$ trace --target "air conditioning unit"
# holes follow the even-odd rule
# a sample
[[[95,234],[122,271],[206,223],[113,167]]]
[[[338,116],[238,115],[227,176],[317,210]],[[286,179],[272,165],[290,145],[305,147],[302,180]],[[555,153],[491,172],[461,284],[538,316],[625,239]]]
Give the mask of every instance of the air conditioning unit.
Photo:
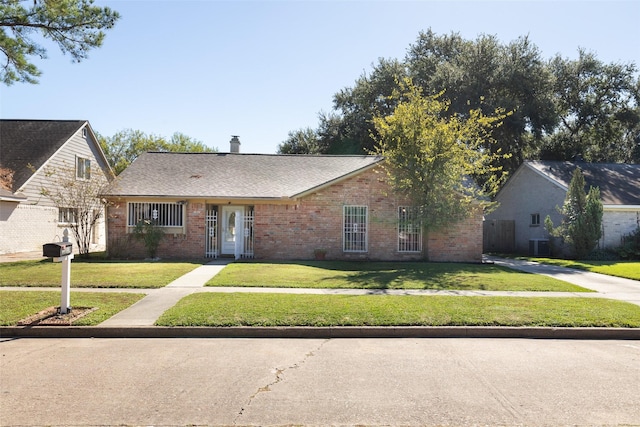
[[[550,256],[550,248],[548,239],[529,239],[529,256]]]

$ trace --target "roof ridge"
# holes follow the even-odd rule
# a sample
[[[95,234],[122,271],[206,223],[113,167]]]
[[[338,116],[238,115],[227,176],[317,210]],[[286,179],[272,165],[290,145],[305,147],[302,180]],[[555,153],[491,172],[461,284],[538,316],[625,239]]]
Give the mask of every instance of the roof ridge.
[[[146,152],[152,154],[179,154],[202,155],[221,155],[244,156],[286,157],[295,157],[299,158],[303,157],[310,158],[334,157],[339,158],[354,157],[352,158],[373,157],[384,157],[380,155],[362,154],[348,154],[344,155],[336,154],[289,154],[267,153],[242,153],[220,152],[185,152],[163,151],[152,150]]]

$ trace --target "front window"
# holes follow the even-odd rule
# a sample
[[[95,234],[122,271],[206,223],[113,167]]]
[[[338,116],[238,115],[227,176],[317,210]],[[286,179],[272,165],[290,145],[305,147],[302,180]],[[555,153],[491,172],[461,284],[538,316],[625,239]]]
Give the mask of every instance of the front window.
[[[76,178],[83,180],[89,180],[91,177],[91,163],[90,159],[80,157],[76,157]]]
[[[398,207],[398,252],[421,252],[422,248],[422,229],[421,224],[417,210],[414,208],[403,206]]]
[[[175,203],[128,203],[128,226],[135,226],[141,221],[152,221],[159,226],[166,227],[183,227],[183,204]]]
[[[77,210],[74,208],[64,207],[66,208],[58,208],[58,221],[59,223],[70,224],[75,224],[77,220],[76,218],[76,214]]]
[[[344,206],[343,215],[343,251],[348,252],[367,252],[368,210],[366,206]]]

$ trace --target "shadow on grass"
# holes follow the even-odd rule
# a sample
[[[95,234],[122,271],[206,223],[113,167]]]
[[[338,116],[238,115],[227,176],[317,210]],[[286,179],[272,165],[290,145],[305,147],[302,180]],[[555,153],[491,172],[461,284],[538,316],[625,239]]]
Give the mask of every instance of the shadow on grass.
[[[326,276],[319,281],[328,283],[337,282],[349,283],[349,287],[364,289],[414,289],[437,290],[483,290],[492,288],[487,284],[492,281],[509,282],[522,281],[522,275],[530,274],[491,264],[411,262],[340,261],[267,261],[271,264],[307,266],[328,271]]]

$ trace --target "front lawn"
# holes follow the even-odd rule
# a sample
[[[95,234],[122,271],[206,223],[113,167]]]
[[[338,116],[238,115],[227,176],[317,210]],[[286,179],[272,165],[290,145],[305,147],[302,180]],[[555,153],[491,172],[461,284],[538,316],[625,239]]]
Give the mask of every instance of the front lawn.
[[[471,290],[510,291],[547,291],[570,292],[591,292],[584,288],[545,276],[530,274],[495,265],[485,264],[410,262],[352,262],[321,261],[317,262],[244,262],[229,264],[205,286],[215,286],[328,288],[394,289]]]
[[[310,326],[320,327],[339,326],[503,326],[560,327],[640,327],[640,307],[626,302],[591,298],[552,298],[432,296],[371,296],[264,294],[240,293],[223,294],[213,293],[196,293],[184,298],[161,316],[155,325],[166,326],[202,326],[219,327],[242,326]]]
[[[74,259],[71,264],[71,287],[126,288],[156,288],[163,287],[181,276],[202,265],[202,263],[194,262],[110,262],[106,261],[98,262],[86,262]],[[38,261],[26,261],[0,264],[0,286],[51,287],[59,287],[61,283],[61,264],[46,260]]]
[[[577,261],[548,258],[526,258],[532,261],[564,267],[577,269],[614,276],[636,280],[640,280],[640,261]]]
[[[21,320],[52,306],[60,307],[60,292],[50,291],[0,291],[0,326],[14,326]],[[96,325],[125,309],[145,296],[144,294],[130,293],[119,293],[77,292],[71,294],[70,299],[71,307],[94,307],[98,309],[76,321],[72,325],[87,326]]]

